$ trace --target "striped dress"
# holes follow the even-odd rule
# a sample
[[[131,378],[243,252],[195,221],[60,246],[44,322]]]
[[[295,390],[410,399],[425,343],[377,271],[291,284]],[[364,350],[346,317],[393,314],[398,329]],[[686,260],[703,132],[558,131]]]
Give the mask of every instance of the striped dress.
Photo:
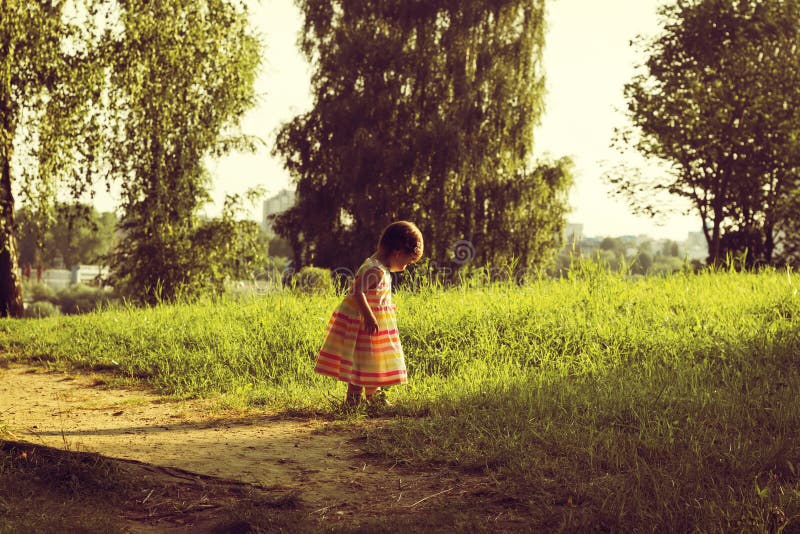
[[[356,279],[360,278],[367,270],[373,267],[379,268],[382,276],[377,286],[366,292],[367,301],[378,323],[378,333],[370,334],[364,330],[361,314],[352,291],[347,295],[334,312],[328,324],[326,337],[316,360],[315,372],[333,377],[357,386],[374,387],[408,383],[404,356],[398,333],[395,309],[391,297],[391,277],[387,268],[374,258],[368,258],[357,271]]]

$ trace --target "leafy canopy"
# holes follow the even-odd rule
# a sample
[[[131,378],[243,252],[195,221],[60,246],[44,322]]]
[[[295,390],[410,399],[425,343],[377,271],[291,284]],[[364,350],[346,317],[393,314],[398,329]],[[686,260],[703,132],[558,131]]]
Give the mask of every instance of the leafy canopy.
[[[454,244],[469,241],[469,259],[479,263],[515,258],[527,266],[548,260],[555,249],[566,209],[566,192],[572,182],[568,160],[535,166],[531,160],[533,128],[541,116],[544,87],[541,58],[544,35],[544,0],[403,0],[356,1],[302,0],[298,3],[306,19],[299,45],[313,65],[314,108],[282,126],[275,147],[297,185],[296,206],[276,218],[276,230],[291,242],[296,264],[352,268],[373,251],[382,227],[396,219],[414,220],[426,236],[426,256],[443,265],[454,259]]]
[[[89,189],[94,163],[93,155],[97,128],[97,103],[103,67],[96,57],[93,38],[97,34],[94,13],[99,0],[73,0],[67,13],[65,1],[0,0],[0,316],[21,316],[23,312],[21,286],[18,274],[14,188],[18,187],[30,207],[36,206],[46,222],[52,215],[51,206],[59,183],[67,185],[76,196]]]
[[[624,148],[632,146],[644,156],[668,162],[672,171],[653,179],[634,174],[613,175],[610,182],[641,211],[656,212],[652,193],[659,190],[688,199],[700,217],[709,247],[711,263],[724,259],[726,254],[747,251],[749,264],[774,262],[777,247],[785,250],[798,240],[797,233],[789,231],[798,209],[797,193],[800,162],[800,4],[797,0],[764,0],[757,2],[721,0],[681,0],[662,9],[663,33],[643,47],[649,57],[640,73],[625,88],[632,129],[620,133],[617,143]]]
[[[111,259],[114,285],[130,298],[144,302],[194,295],[209,289],[220,290],[222,278],[232,273],[228,243],[255,240],[257,227],[233,224],[231,210],[225,211],[215,230],[233,233],[216,239],[198,218],[198,210],[208,199],[208,178],[203,159],[235,148],[252,147],[252,141],[234,131],[242,114],[255,103],[254,82],[260,60],[260,44],[248,25],[247,11],[241,3],[229,0],[121,0],[118,31],[110,33],[103,44],[110,67],[110,93],[112,128],[108,150],[111,174],[122,186],[122,239]],[[244,237],[237,237],[236,230],[244,230]]]

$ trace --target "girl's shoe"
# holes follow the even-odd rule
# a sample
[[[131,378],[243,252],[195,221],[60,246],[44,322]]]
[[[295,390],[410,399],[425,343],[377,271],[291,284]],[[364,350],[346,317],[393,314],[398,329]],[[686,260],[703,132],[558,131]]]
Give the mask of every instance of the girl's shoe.
[[[369,406],[376,407],[391,407],[392,405],[388,400],[385,391],[379,390],[372,395],[366,396],[366,401]]]

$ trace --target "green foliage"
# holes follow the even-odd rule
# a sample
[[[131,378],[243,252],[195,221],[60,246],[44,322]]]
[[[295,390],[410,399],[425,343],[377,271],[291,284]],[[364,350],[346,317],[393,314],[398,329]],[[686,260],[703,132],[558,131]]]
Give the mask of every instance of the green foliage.
[[[796,251],[797,232],[793,231],[797,215],[800,154],[800,1],[768,0],[757,2],[734,2],[719,0],[680,1],[662,8],[664,32],[643,48],[649,56],[643,70],[626,87],[629,115],[635,128],[620,133],[617,143],[623,148],[632,147],[647,157],[666,161],[673,170],[653,179],[626,172],[610,176],[611,183],[640,210],[651,214],[658,211],[653,191],[662,191],[688,199],[700,216],[712,263],[722,262],[728,254],[739,255],[747,249],[747,266],[791,259],[793,255],[776,256],[781,250]]]
[[[623,242],[619,238],[605,237],[600,244],[600,249],[615,252],[620,254],[624,254],[626,248]]]
[[[61,315],[60,309],[53,303],[46,301],[34,301],[27,305],[25,310],[25,314],[27,317],[36,318],[51,317]]]
[[[652,267],[654,262],[653,258],[649,253],[645,252],[639,252],[634,259],[631,268],[632,273],[637,274],[647,274]]]
[[[300,44],[315,70],[312,80],[314,108],[282,126],[275,147],[297,184],[297,205],[276,218],[275,229],[292,243],[295,264],[353,268],[374,250],[380,230],[392,220],[407,219],[416,222],[425,236],[426,254],[439,265],[464,265],[463,258],[453,258],[454,244],[469,242],[472,250],[469,259],[480,265],[513,257],[525,267],[548,261],[560,235],[571,176],[568,160],[531,165],[533,128],[541,114],[544,86],[541,59],[544,36],[544,1],[534,0],[447,2],[440,0],[426,2],[302,0],[299,4],[306,21]]]
[[[253,145],[251,141],[233,131],[243,113],[253,105],[255,98],[253,85],[259,63],[260,45],[247,23],[246,8],[234,0],[134,0],[120,3],[119,29],[107,35],[103,46],[110,65],[110,103],[112,123],[108,149],[112,177],[122,183],[122,238],[111,259],[113,283],[128,299],[146,303],[195,296],[210,288],[219,289],[226,274],[237,269],[236,258],[242,235],[248,241],[255,231],[246,224],[234,224],[226,215],[204,227],[197,219],[197,209],[208,200],[208,177],[202,162],[205,157]],[[229,231],[234,233],[215,237],[213,231]],[[230,247],[220,242],[223,238],[233,240]]]
[[[23,131],[31,165],[24,167],[21,190],[28,203],[30,233],[44,239],[51,220],[56,220],[48,253],[57,249],[68,266],[95,256],[107,245],[111,235],[91,236],[83,224],[62,226],[63,213],[53,212],[52,203],[60,180],[76,199],[86,192],[97,174],[122,184],[122,240],[111,260],[116,285],[132,300],[144,302],[194,295],[208,287],[220,288],[220,279],[255,257],[229,246],[231,254],[239,255],[239,263],[209,237],[212,227],[201,228],[196,209],[207,200],[207,178],[202,161],[204,157],[253,146],[253,140],[236,133],[237,120],[254,102],[253,83],[259,60],[259,44],[248,27],[245,7],[235,0],[167,0],[106,3],[84,0],[70,4],[70,17],[61,16],[63,3],[23,2],[8,0],[0,26],[4,64],[0,86],[0,105],[3,116],[0,197],[3,245],[0,249],[0,299],[4,316],[14,302],[21,303],[15,278],[17,252],[15,246],[10,162],[15,134]],[[255,230],[242,223],[228,237],[240,244],[255,234]],[[228,222],[223,216],[216,229],[226,230]],[[23,254],[36,256],[27,242]],[[107,229],[112,221],[100,220]]]
[[[197,261],[194,267],[196,278],[207,282],[214,293],[221,294],[225,288],[225,280],[233,280],[253,279],[256,273],[260,272],[267,261],[267,250],[268,244],[262,228],[254,221],[237,218],[241,210],[239,195],[227,195],[221,216],[202,223],[191,236],[191,240]],[[259,191],[251,191],[252,198],[259,196]]]
[[[106,306],[115,299],[116,295],[104,288],[87,286],[83,284],[74,284],[57,291],[46,285],[29,283],[25,285],[25,290],[29,303],[26,308],[26,316],[47,317],[52,315],[88,313]]]
[[[98,213],[93,207],[83,204],[72,204],[56,203],[54,207],[55,221],[46,226],[37,221],[48,216],[47,214],[35,213],[27,209],[18,210],[17,217],[20,226],[19,241],[19,265],[42,266],[46,268],[58,266],[56,260],[60,259],[67,269],[77,265],[100,263],[109,252],[113,242],[117,219],[113,212]],[[44,235],[38,234],[43,230]]]
[[[662,245],[661,255],[664,256],[680,257],[680,248],[677,242],[673,241],[667,241]]]
[[[334,286],[330,270],[323,268],[311,266],[305,266],[297,273],[292,277],[292,286],[303,293],[310,294],[329,294],[333,292]]]
[[[36,283],[25,284],[25,292],[29,300],[36,302],[36,301],[45,302],[56,303],[58,299],[56,290],[47,285]]]
[[[98,97],[98,71],[102,68],[96,58],[91,39],[96,29],[95,18],[89,14],[97,3],[93,0],[80,0],[70,3],[70,15],[64,16],[64,2],[3,0],[0,21],[0,316],[21,316],[23,312],[20,281],[18,277],[15,210],[12,190],[17,189],[28,203],[44,213],[55,195],[58,182],[65,183],[75,195],[85,190],[95,169],[93,154],[95,135],[97,128],[94,104]],[[12,174],[20,170],[22,181]]]
[[[637,243],[626,238],[612,237],[605,237],[600,241],[597,251],[592,246],[585,250],[579,242],[573,246],[568,246],[561,250],[556,259],[556,266],[550,273],[557,276],[567,276],[569,272],[585,264],[596,263],[611,271],[627,275],[664,275],[682,271],[686,268],[680,247],[675,241],[665,241],[658,250],[654,250],[654,241],[646,240]]]
[[[286,239],[279,237],[274,237],[269,240],[268,247],[268,255],[275,257],[291,258],[293,253],[290,243]]]
[[[495,213],[490,217],[483,215],[486,219],[485,233],[480,241],[485,249],[483,255],[476,249],[476,259],[498,265],[514,261],[523,270],[549,265],[562,244],[561,238],[568,210],[567,194],[573,183],[571,159],[564,158],[554,162],[543,162],[531,171],[522,171],[512,180],[504,182],[488,182],[483,190],[489,209]]]
[[[86,286],[82,284],[73,284],[57,292],[57,296],[59,305],[62,312],[70,315],[90,312],[101,307],[110,300],[110,293],[103,288]]]
[[[664,275],[682,271],[685,267],[684,262],[681,258],[674,256],[667,256],[661,255],[655,257],[652,266],[648,269],[648,274],[660,275]]]

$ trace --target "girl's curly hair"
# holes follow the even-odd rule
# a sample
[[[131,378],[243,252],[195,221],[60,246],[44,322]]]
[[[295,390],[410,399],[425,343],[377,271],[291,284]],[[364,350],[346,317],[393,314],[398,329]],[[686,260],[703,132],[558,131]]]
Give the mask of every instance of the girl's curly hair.
[[[390,253],[399,250],[413,256],[415,262],[420,259],[423,253],[423,237],[421,232],[414,223],[407,221],[398,221],[388,225],[383,231],[378,244],[379,251]]]

